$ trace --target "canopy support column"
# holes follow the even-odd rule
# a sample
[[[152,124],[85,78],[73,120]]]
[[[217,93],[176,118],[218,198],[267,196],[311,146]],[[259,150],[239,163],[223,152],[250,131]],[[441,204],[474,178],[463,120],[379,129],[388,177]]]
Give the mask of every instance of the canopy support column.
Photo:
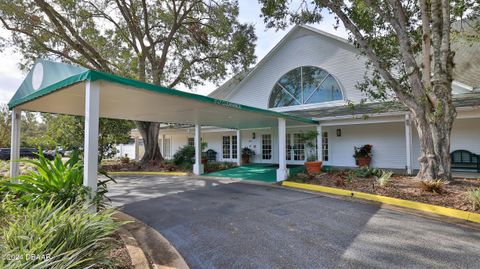
[[[408,175],[411,175],[413,171],[412,170],[412,132],[411,119],[409,114],[405,114],[405,129],[406,149],[406,170]]]
[[[200,175],[204,173],[204,168],[202,163],[201,162],[201,156],[202,152],[201,145],[201,126],[197,124],[196,123],[195,127],[194,148],[195,146],[195,163],[193,167],[193,173],[196,175]]]
[[[97,189],[98,154],[99,117],[100,93],[98,82],[93,82],[88,80],[86,81],[85,96],[85,126],[84,149],[84,179],[83,184],[91,189],[93,196]]]
[[[287,169],[286,162],[286,120],[283,118],[278,118],[278,141],[279,163],[279,167],[276,172],[276,176],[277,182],[279,182],[287,179],[289,174],[289,170]]]
[[[317,125],[317,160],[323,162],[323,134],[322,125]]]
[[[239,130],[236,131],[237,141],[236,147],[237,151],[237,159],[236,161],[238,166],[242,165],[241,164],[241,154],[242,156],[241,147],[241,131]]]
[[[12,112],[11,136],[11,140],[10,163],[10,177],[13,178],[19,176],[20,173],[19,168],[19,164],[16,160],[20,159],[20,142],[21,110],[15,107]]]

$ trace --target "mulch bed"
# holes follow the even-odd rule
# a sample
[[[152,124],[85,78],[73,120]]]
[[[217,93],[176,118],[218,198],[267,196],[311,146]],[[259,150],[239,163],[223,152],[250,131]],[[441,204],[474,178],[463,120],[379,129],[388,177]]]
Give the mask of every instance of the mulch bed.
[[[383,187],[379,186],[373,177],[367,178],[349,178],[341,173],[325,173],[312,177],[306,177],[299,179],[305,183],[313,184],[362,192],[381,195],[400,199],[409,200],[446,207],[473,212],[480,213],[480,209],[474,210],[472,203],[467,198],[465,194],[466,191],[480,187],[480,179],[456,179],[448,184],[444,184],[442,193],[433,193],[422,190],[419,186],[421,181],[413,177],[405,176],[392,176],[389,183]],[[292,180],[299,182],[298,178]]]
[[[146,164],[141,165],[137,162],[131,161],[132,162],[124,163],[119,162],[117,163],[111,163],[102,165],[101,168],[106,171],[112,172],[131,171],[154,172],[164,172],[181,171],[178,167],[172,164],[166,163],[158,163],[154,162]]]
[[[112,234],[113,248],[109,251],[108,256],[112,261],[115,269],[133,269],[134,267],[132,263],[131,259],[124,243],[120,236],[116,233]]]

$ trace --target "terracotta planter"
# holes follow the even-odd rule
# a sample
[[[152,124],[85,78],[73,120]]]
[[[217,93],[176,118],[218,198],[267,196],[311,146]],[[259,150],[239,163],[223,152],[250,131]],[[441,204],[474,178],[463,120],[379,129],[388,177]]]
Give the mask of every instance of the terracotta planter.
[[[305,162],[305,166],[308,174],[317,174],[321,173],[322,162],[320,161],[316,161],[312,162]]]
[[[249,162],[250,156],[248,155],[242,155],[242,164],[249,164]]]
[[[362,167],[369,166],[371,161],[371,157],[358,157],[357,159],[357,163],[359,167]]]

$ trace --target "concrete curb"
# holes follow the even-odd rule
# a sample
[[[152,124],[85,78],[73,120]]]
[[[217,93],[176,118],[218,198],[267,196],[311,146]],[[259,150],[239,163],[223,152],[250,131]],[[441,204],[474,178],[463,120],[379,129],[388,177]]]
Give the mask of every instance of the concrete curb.
[[[182,269],[189,269],[189,267],[183,258],[179,253],[172,245],[169,241],[154,229],[135,218],[129,215],[119,211],[114,214],[114,218],[119,221],[129,221],[121,229],[127,230],[130,235],[126,234],[127,238],[126,239],[127,249],[132,256],[132,263],[138,258],[135,262],[138,263],[138,268],[135,263],[135,268],[142,269],[169,269],[173,268]],[[145,261],[141,261],[142,255],[138,252],[141,252],[148,262],[145,267]],[[132,247],[129,249],[128,244]],[[129,240],[134,240],[134,243]]]
[[[150,172],[132,171],[117,171],[115,172],[106,172],[110,175],[159,175],[178,176],[186,176],[190,174],[186,172]]]
[[[282,186],[314,191],[344,196],[348,196],[354,198],[358,198],[392,205],[436,214],[455,218],[465,220],[472,222],[480,223],[480,214],[445,207],[427,204],[423,203],[400,199],[354,191],[322,186],[318,185],[299,183],[287,181],[282,182]]]
[[[148,260],[143,251],[139,246],[138,242],[135,238],[128,230],[124,228],[119,228],[118,232],[125,245],[131,259],[133,267],[136,269],[151,269]]]

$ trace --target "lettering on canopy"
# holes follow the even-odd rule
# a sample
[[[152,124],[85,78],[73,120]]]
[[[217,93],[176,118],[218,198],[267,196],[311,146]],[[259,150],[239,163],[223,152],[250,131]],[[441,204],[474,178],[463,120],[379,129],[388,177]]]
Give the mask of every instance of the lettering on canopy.
[[[215,100],[215,104],[221,105],[227,107],[235,108],[237,109],[241,109],[241,105],[233,103],[223,100]]]

